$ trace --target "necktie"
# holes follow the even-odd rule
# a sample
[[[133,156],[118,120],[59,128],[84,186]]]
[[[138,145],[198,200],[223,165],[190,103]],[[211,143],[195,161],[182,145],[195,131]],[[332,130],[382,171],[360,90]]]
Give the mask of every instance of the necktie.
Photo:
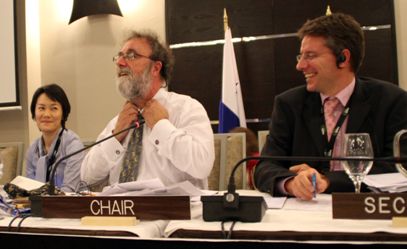
[[[331,138],[331,136],[333,132],[333,130],[340,116],[341,112],[342,106],[339,101],[336,97],[332,97],[334,98],[327,98],[325,101],[324,106],[325,122],[327,131],[328,139],[329,141]]]
[[[139,127],[134,129],[131,136],[123,161],[122,168],[119,179],[119,183],[126,182],[136,181],[138,174],[140,157],[141,157],[142,146],[143,124]]]
[[[329,98],[325,100],[324,107],[325,118],[326,126],[327,130],[328,140],[330,140],[333,132],[333,130],[343,110],[343,107],[339,100],[335,97],[333,98]],[[341,144],[341,140],[340,142],[341,136],[344,134],[339,134],[336,138],[333,150],[332,156],[337,157],[335,156],[340,156]],[[340,161],[330,161],[330,170],[333,171],[342,170],[341,163]],[[345,132],[344,131],[344,127],[341,127],[340,132],[341,133]]]

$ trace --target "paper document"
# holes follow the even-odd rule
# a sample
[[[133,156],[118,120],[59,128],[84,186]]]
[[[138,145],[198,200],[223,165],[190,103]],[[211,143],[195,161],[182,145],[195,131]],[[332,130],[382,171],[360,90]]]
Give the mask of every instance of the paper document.
[[[120,195],[118,196],[144,196],[148,195],[159,196],[178,196],[182,195],[191,196],[199,196],[203,194],[203,192],[188,181],[186,181],[169,186],[166,186],[157,178],[151,180],[139,181],[130,182],[117,184],[106,188],[100,193],[99,192],[98,196]]]
[[[42,187],[45,183],[35,180],[25,177],[21,176],[17,176],[17,177],[13,179],[10,183],[11,183],[17,186],[22,189],[29,191]]]
[[[166,187],[160,189],[156,189],[154,192],[155,195],[182,195],[195,196],[199,196],[203,194],[204,192],[197,188],[188,181],[184,181],[184,182],[179,183]]]
[[[315,198],[309,201],[301,200],[297,198],[288,198],[284,206],[284,210],[292,210],[313,211],[331,211],[332,209],[332,196],[329,194],[317,194]]]
[[[374,191],[381,192],[386,192],[393,193],[406,192],[407,190],[407,178],[400,173],[387,173],[383,174],[375,174],[367,175],[364,180],[363,182],[367,185]]]
[[[287,199],[287,197],[279,197],[265,196],[263,197],[267,205],[267,208],[270,209],[279,209],[283,208],[284,205]]]
[[[256,190],[237,190],[238,193],[242,196],[262,196],[264,199],[268,209],[282,209],[287,199],[287,197],[274,197],[272,196],[268,193],[260,192]]]
[[[101,195],[106,196],[111,195],[120,194],[133,191],[142,191],[148,189],[156,189],[164,187],[164,185],[159,178],[154,178],[154,179],[138,181],[134,181],[130,182],[120,183],[108,186],[105,187],[102,192],[97,195]]]

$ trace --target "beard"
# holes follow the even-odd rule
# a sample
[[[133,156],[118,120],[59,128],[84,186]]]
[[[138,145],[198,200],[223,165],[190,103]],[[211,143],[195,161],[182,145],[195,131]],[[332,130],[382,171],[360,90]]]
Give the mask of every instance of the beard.
[[[128,68],[119,68],[117,71],[118,75],[123,73],[127,76],[118,76],[116,79],[116,84],[119,91],[122,96],[126,99],[130,101],[136,98],[142,98],[146,97],[151,87],[151,77],[150,73],[151,67],[151,63],[142,73],[138,75],[133,72]]]

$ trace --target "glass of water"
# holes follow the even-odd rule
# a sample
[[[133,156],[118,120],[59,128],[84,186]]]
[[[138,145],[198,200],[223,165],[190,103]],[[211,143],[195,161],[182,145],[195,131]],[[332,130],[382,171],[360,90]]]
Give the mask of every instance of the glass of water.
[[[349,133],[345,135],[344,140],[343,151],[342,155],[345,157],[355,159],[355,160],[349,160],[343,161],[343,166],[345,171],[350,178],[353,182],[355,187],[355,193],[360,193],[360,190],[362,182],[372,167],[373,162],[365,159],[373,159],[373,150],[371,141],[368,133]],[[357,160],[358,159],[364,159],[366,160]]]

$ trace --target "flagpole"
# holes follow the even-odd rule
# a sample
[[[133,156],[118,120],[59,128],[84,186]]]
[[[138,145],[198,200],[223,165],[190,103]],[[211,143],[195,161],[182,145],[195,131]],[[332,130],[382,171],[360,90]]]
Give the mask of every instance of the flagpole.
[[[228,18],[226,8],[224,8],[223,23],[224,21],[224,32],[226,32],[228,28]]]
[[[218,132],[221,133],[229,132],[233,127],[247,127],[244,109],[241,89],[236,60],[233,45],[231,30],[228,24],[228,17],[225,7],[223,16],[225,35],[225,43],[223,49],[222,78],[222,96],[219,107],[219,119]]]
[[[326,16],[328,16],[332,14],[331,10],[329,5],[327,5],[326,14]]]

